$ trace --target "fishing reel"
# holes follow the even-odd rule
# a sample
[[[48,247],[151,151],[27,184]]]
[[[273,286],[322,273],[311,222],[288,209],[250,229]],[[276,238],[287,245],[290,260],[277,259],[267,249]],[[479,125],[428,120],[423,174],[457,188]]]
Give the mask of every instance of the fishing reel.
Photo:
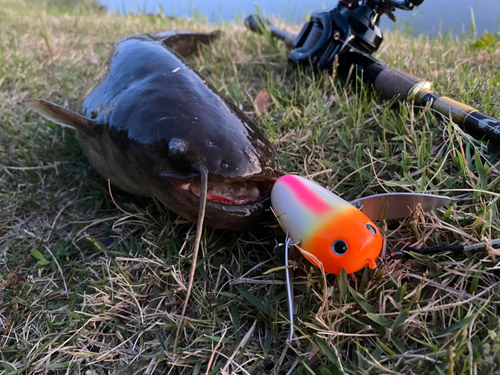
[[[362,0],[339,0],[338,5],[331,9],[314,13],[293,42],[294,49],[290,52],[289,61],[295,66],[299,65],[307,69],[318,70],[332,70],[335,60],[342,65],[342,53],[353,50],[361,54],[371,55],[377,51],[383,40],[383,34],[379,26],[381,16],[385,14],[392,20],[396,20],[393,12],[397,9],[411,11],[425,0]],[[252,15],[246,21],[248,27],[254,31],[258,31],[263,22],[259,17]],[[271,32],[276,36],[285,39],[284,37],[271,28]]]
[[[396,8],[408,11],[421,4],[424,0],[365,0],[361,3],[357,0],[340,0],[336,8],[312,14],[309,22],[305,24],[295,41],[295,45],[289,56],[290,62],[294,65],[298,65],[315,70],[331,70],[336,57],[345,51],[353,49],[362,54],[372,55],[378,50],[383,40],[383,34],[379,26],[381,16],[385,14],[392,20],[397,21],[393,13]]]

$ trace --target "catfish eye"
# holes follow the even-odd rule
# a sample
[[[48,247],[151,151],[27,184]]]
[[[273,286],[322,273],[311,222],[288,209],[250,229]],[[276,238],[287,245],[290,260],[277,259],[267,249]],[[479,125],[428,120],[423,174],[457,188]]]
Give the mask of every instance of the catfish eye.
[[[187,147],[186,143],[182,140],[178,138],[173,138],[169,141],[168,145],[169,151],[168,149],[169,155],[169,156],[175,159],[180,157],[180,156],[186,152],[187,148]]]
[[[372,224],[368,223],[366,223],[365,226],[370,233],[374,235],[378,234],[376,229]]]
[[[344,255],[347,251],[348,247],[347,243],[343,240],[335,240],[332,244],[331,248],[332,248],[333,253],[340,256]]]

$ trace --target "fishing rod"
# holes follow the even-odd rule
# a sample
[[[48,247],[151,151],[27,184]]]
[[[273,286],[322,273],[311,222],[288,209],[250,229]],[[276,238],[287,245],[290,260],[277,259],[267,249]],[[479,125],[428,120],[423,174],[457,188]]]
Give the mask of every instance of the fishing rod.
[[[383,41],[383,34],[379,26],[381,16],[385,14],[392,20],[396,20],[393,12],[397,9],[411,11],[425,0],[339,0],[338,6],[327,10],[314,13],[299,34],[278,29],[256,15],[250,15],[245,22],[250,31],[261,33],[268,30],[272,36],[284,41],[291,50],[288,60],[293,66],[315,71],[333,71],[335,66],[338,75],[345,78],[350,77],[353,67],[364,82],[372,86],[380,98],[391,100],[396,98],[402,101],[412,101],[419,106],[427,106],[449,118],[473,137],[496,143],[500,142],[500,121],[483,113],[472,107],[448,97],[436,95],[432,82],[406,72],[391,68],[370,56],[378,50]]]

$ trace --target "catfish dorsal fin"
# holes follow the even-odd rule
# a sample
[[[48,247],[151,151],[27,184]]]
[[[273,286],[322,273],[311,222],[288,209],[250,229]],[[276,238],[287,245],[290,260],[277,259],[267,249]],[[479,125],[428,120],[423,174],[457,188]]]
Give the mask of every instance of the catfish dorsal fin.
[[[93,130],[95,126],[95,122],[70,110],[43,99],[36,100],[23,103],[26,107],[40,114],[46,118],[60,125],[71,127],[78,130]]]
[[[186,57],[196,51],[199,45],[204,44],[208,44],[220,36],[221,32],[218,30],[208,33],[195,32],[189,31],[175,30],[173,31],[166,31],[147,34],[154,40],[159,40],[166,46],[174,50],[182,56]]]

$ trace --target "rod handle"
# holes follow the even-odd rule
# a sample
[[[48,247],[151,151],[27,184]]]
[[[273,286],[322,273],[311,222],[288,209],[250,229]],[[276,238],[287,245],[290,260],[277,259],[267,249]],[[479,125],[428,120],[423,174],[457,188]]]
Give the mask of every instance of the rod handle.
[[[391,68],[378,63],[372,63],[364,68],[364,72],[363,73],[368,82],[372,84],[373,88],[382,99],[389,100],[395,99],[406,100],[414,87],[420,83],[425,81],[424,79],[406,72]]]

